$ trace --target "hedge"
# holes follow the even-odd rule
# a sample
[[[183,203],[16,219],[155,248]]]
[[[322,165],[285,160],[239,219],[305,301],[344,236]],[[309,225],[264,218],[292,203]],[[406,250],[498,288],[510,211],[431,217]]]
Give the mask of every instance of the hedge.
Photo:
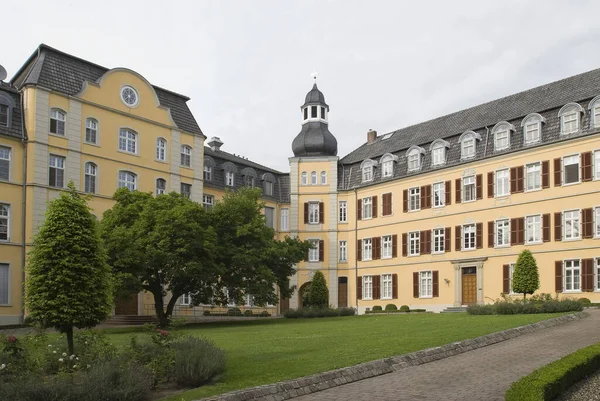
[[[351,316],[355,314],[355,310],[352,308],[340,308],[336,309],[328,308],[321,309],[313,308],[305,308],[301,309],[290,309],[284,312],[284,318],[305,318],[330,317],[347,316]]]
[[[386,314],[407,313],[420,313],[427,312],[426,309],[411,309],[407,311],[403,310],[375,310],[367,311],[364,313],[369,314]]]
[[[498,301],[492,304],[476,304],[470,305],[467,309],[467,313],[473,315],[494,315],[517,314],[557,313],[583,311],[583,304],[574,299],[552,299],[545,301],[521,301],[517,300],[513,301],[508,300]]]
[[[512,384],[505,394],[506,401],[545,401],[553,399],[566,390],[575,383],[589,375],[594,373],[600,369],[600,343],[584,348],[559,360],[534,371],[529,375]]]

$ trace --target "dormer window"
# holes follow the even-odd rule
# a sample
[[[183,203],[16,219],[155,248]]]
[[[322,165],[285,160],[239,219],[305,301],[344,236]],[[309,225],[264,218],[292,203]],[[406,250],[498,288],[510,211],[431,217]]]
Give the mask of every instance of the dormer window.
[[[8,126],[9,114],[9,108],[7,105],[1,104],[0,105],[0,126]]]
[[[579,131],[580,127],[580,121],[581,113],[584,112],[582,107],[577,103],[569,103],[561,108],[559,112],[559,116],[561,123],[561,134],[563,135],[575,133]]]
[[[51,109],[50,122],[50,132],[59,135],[65,135],[65,129],[66,113],[59,109]]]
[[[422,155],[424,152],[423,148],[416,146],[412,146],[407,152],[407,157],[408,171],[417,171],[421,169],[422,159]]]
[[[431,144],[430,149],[432,157],[432,166],[437,166],[445,164],[446,160],[446,150],[449,146],[448,142],[442,139],[438,139]]]
[[[537,113],[532,113],[524,118],[521,125],[523,130],[524,142],[526,145],[536,143],[541,140],[541,124],[545,122],[545,118]]]
[[[11,116],[12,110],[15,106],[15,103],[12,97],[7,94],[0,93],[0,126],[9,127],[11,126]]]
[[[381,170],[382,178],[386,178],[393,177],[394,173],[394,164],[398,159],[398,157],[393,155],[389,153],[383,155],[380,161],[381,165]]]
[[[263,185],[263,190],[264,194],[269,196],[273,196],[274,192],[274,186],[275,178],[272,174],[268,173],[264,173],[262,177]]]
[[[481,136],[477,133],[472,131],[467,131],[463,133],[459,139],[459,143],[461,144],[461,159],[467,159],[475,157],[476,153],[476,141],[481,140]]]
[[[510,147],[510,135],[511,131],[514,131],[514,126],[506,121],[504,121],[497,124],[492,130],[492,134],[494,138],[494,151],[499,151],[507,149]]]
[[[245,186],[250,187],[254,187],[255,185],[256,178],[256,174],[255,170],[249,167],[246,168],[242,170],[242,174],[244,181]]]
[[[589,104],[588,108],[590,111],[591,119],[590,124],[590,128],[600,128],[600,96],[596,96]]]
[[[374,170],[373,172],[375,162],[371,160],[366,160],[361,164],[362,178],[362,182],[368,182],[373,180],[374,174]]]

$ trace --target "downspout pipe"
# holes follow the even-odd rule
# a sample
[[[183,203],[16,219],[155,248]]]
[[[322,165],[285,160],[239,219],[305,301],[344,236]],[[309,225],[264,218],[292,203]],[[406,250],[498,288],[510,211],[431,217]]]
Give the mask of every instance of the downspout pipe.
[[[23,147],[23,164],[22,187],[22,218],[21,227],[22,233],[21,266],[22,266],[21,273],[21,324],[25,323],[25,280],[26,272],[25,274],[26,254],[26,209],[27,205],[26,198],[27,168],[27,138],[25,124],[24,125],[25,113],[24,98],[23,91],[20,91],[21,109],[21,132],[22,134],[21,143]]]
[[[355,253],[355,298],[356,312],[358,315],[358,302],[359,298],[357,290],[358,288],[358,257],[357,259],[358,252],[358,248]],[[354,242],[358,247],[358,209],[355,214],[355,238]],[[355,201],[355,205],[359,204],[358,203],[357,193],[357,189],[355,188],[354,187]]]

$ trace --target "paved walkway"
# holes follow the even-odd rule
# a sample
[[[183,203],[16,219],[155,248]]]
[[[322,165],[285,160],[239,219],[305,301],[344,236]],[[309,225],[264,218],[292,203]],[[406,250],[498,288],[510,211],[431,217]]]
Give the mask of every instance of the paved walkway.
[[[586,318],[526,335],[462,354],[369,379],[360,381],[304,396],[295,398],[296,401],[362,400],[366,401],[387,400],[483,401],[504,400],[504,393],[511,383],[530,373],[534,370],[586,346],[600,342],[600,309],[586,309],[590,316]]]

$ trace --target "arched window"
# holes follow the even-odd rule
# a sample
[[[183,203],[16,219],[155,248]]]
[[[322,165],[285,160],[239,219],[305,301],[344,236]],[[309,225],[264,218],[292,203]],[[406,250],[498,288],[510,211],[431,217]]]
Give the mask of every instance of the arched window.
[[[531,113],[522,120],[521,126],[523,130],[524,142],[526,144],[531,144],[539,142],[541,139],[541,135],[542,129],[541,124],[546,122],[544,117],[537,113]]]
[[[188,167],[192,166],[191,165],[192,149],[191,147],[186,145],[182,145],[181,148],[181,166]]]
[[[119,171],[118,189],[119,188],[127,188],[131,191],[133,191],[137,189],[137,177],[134,173],[126,171]]]
[[[162,179],[163,178],[158,178],[156,181],[156,196],[161,195],[166,193],[166,180]]]
[[[0,126],[10,127],[12,122],[12,110],[15,106],[15,102],[8,94],[4,94],[0,92]]]
[[[312,171],[311,174],[311,185],[316,185],[318,184],[317,177],[317,173],[316,171]]]
[[[244,184],[249,187],[254,187],[255,185],[256,177],[256,173],[253,169],[248,167],[242,170],[242,175],[244,179]]]
[[[84,192],[89,193],[96,193],[96,185],[97,169],[97,165],[91,162],[87,162],[84,167]]]
[[[365,160],[361,163],[362,180],[362,183],[372,181],[374,177],[374,166],[375,166],[377,162],[373,160],[369,159]]]
[[[216,165],[213,159],[209,156],[205,156],[204,159],[204,180],[207,181],[212,181],[213,171],[213,169]]]
[[[575,133],[580,130],[580,121],[581,115],[584,111],[582,107],[577,103],[568,103],[567,105],[563,106],[559,112],[559,116],[561,123],[561,134],[563,135]]]
[[[381,166],[381,170],[382,178],[384,178],[393,177],[394,173],[394,162],[398,160],[398,157],[389,153],[387,153],[382,156],[380,160]]]
[[[411,146],[408,150],[406,154],[407,159],[408,171],[417,171],[421,169],[422,161],[422,156],[425,152],[424,149],[418,146]]]
[[[56,108],[52,108],[50,115],[50,132],[59,135],[65,135],[66,112]]]
[[[327,175],[326,171],[321,171],[320,175],[321,179],[321,185],[326,185],[327,183]]]
[[[514,126],[506,121],[498,122],[491,131],[494,138],[494,151],[499,151],[507,149],[510,147],[510,133],[515,130]]]
[[[301,185],[308,185],[308,176],[306,171],[303,171],[301,175]]]
[[[137,151],[137,133],[130,129],[125,128],[121,128],[119,132],[119,150],[122,151],[135,154]]]
[[[237,169],[235,165],[231,162],[227,162],[223,163],[222,168],[225,172],[225,185],[227,186],[234,187],[235,185],[235,174],[237,173]]]
[[[475,157],[476,153],[476,141],[481,140],[481,136],[477,133],[473,131],[466,131],[460,136],[459,141],[461,145],[461,159],[467,159]]]
[[[85,142],[93,144],[97,144],[98,136],[98,122],[96,119],[92,118],[87,118],[86,121]]]
[[[263,191],[265,195],[272,196],[274,193],[274,188],[275,178],[272,174],[268,173],[264,173],[262,177],[263,185]]]
[[[163,138],[157,138],[156,145],[156,159],[159,161],[166,161],[167,149],[167,141]]]
[[[431,166],[437,166],[442,165],[446,163],[446,150],[449,146],[448,142],[442,139],[437,139],[432,143],[430,147],[431,155],[431,161],[432,159]]]
[[[600,96],[597,96],[589,103],[588,108],[590,111],[590,128],[600,128]]]

